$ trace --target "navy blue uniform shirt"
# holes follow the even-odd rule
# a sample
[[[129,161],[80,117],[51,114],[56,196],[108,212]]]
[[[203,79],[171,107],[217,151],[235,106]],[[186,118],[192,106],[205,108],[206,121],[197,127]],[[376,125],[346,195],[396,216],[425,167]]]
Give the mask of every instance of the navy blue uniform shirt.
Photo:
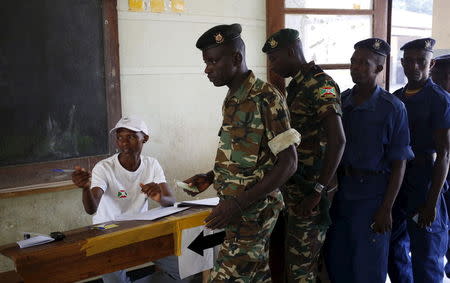
[[[342,93],[343,123],[347,142],[341,164],[344,168],[350,166],[356,169],[385,172],[385,174],[370,176],[344,176],[339,179],[344,199],[361,199],[384,195],[387,186],[392,160],[408,160],[414,156],[410,146],[410,137],[407,113],[404,104],[390,93],[377,86],[369,100],[356,107],[353,101],[353,90],[349,89]]]
[[[433,139],[433,132],[438,129],[450,128],[450,100],[447,92],[437,85],[429,78],[423,88],[416,94],[409,97],[405,96],[405,88],[402,88],[394,92],[394,95],[398,97],[405,105],[408,112],[408,116],[411,135],[411,144],[414,154],[428,154],[435,153],[436,151]]]

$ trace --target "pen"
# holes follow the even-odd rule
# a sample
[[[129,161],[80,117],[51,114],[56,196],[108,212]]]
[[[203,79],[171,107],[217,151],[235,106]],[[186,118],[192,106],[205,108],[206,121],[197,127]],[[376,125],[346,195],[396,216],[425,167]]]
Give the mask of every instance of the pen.
[[[55,172],[64,173],[72,173],[76,170],[72,169],[54,169],[51,171]]]

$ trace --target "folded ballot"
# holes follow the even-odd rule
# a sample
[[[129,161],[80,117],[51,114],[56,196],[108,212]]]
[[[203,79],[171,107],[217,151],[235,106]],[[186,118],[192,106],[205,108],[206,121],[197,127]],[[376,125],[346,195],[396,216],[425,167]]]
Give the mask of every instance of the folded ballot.
[[[184,182],[175,180],[175,182],[176,186],[182,189],[195,193],[199,193],[199,191],[197,187],[195,186],[190,187],[189,184],[185,183]]]
[[[43,244],[51,242],[55,240],[55,239],[49,236],[43,235],[39,235],[23,240],[17,242],[20,248],[24,248],[34,246]]]

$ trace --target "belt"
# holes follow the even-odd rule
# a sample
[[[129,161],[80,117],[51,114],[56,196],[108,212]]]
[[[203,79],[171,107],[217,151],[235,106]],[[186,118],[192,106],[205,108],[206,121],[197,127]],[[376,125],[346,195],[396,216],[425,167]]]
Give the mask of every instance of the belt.
[[[342,166],[344,167],[339,167],[338,173],[343,176],[375,176],[384,174],[386,173],[382,170],[370,170],[353,168],[352,166]]]

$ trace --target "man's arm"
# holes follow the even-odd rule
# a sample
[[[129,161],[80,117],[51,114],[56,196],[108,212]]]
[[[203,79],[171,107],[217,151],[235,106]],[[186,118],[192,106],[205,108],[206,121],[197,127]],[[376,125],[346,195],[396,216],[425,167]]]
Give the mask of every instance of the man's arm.
[[[144,193],[153,200],[157,202],[162,206],[172,206],[175,202],[175,198],[173,195],[171,190],[167,184],[168,183],[159,183],[159,184],[152,182],[153,183],[144,184],[140,184],[141,188],[141,191]]]
[[[213,229],[222,228],[232,221],[236,217],[242,213],[242,211],[255,202],[266,197],[271,192],[278,188],[288,180],[295,172],[297,168],[297,153],[294,145],[290,145],[289,147],[278,153],[276,162],[271,170],[256,184],[252,188],[241,193],[236,198],[226,199],[221,201],[218,206],[214,208],[210,215],[205,220],[208,228]]]
[[[426,202],[424,207],[419,210],[419,217],[418,222],[419,226],[423,228],[427,226],[430,226],[435,219],[436,215],[436,207],[437,201],[447,175],[449,167],[450,141],[450,129],[439,129],[434,132],[434,140],[436,147],[437,157],[434,166],[432,176],[431,185],[428,193]]]
[[[75,170],[72,174],[72,180],[74,184],[83,190],[82,195],[82,201],[86,212],[91,215],[96,213],[99,203],[103,194],[104,193],[102,189],[98,187],[90,188],[91,184],[90,179],[92,175],[83,168],[76,165]]]
[[[401,186],[403,179],[406,166],[406,160],[396,160],[392,162],[391,169],[391,173],[386,191],[384,197],[383,201],[381,205],[378,209],[374,216],[374,224],[372,228],[376,233],[384,233],[390,231],[392,228],[392,210],[393,204],[396,198]]]
[[[333,112],[323,118],[322,122],[326,133],[327,140],[327,144],[324,156],[324,160],[318,180],[318,182],[328,188],[332,185],[338,185],[336,184],[330,184],[336,173],[337,168],[341,160],[345,148],[346,140],[341,118],[337,113]],[[313,210],[319,203],[322,195],[314,190],[313,193],[305,197],[301,204],[299,205],[298,214],[301,216],[307,217],[311,215]]]

